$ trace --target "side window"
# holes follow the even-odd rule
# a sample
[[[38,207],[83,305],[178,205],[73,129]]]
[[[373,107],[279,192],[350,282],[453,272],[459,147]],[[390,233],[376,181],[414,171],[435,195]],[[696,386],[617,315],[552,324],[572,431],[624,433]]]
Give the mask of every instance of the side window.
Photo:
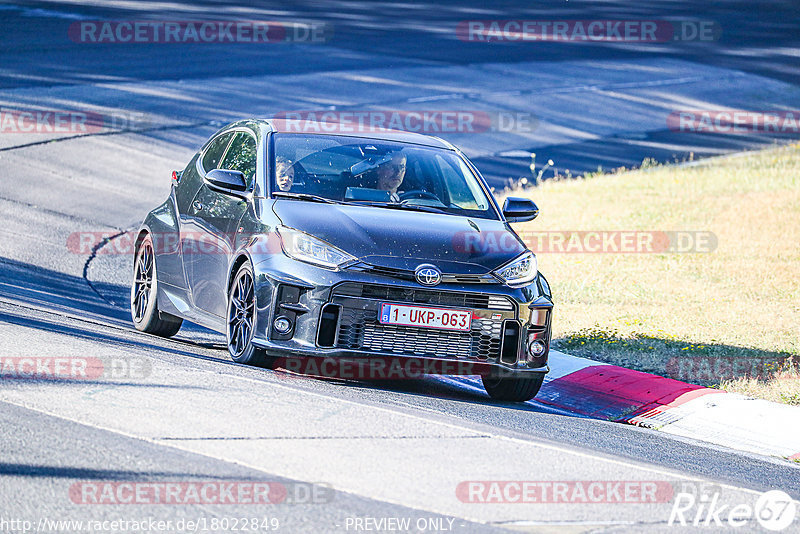
[[[218,163],[223,155],[226,148],[233,134],[231,133],[227,133],[215,139],[207,149],[202,160],[202,167],[207,172],[219,167]]]
[[[437,165],[446,184],[446,188],[450,198],[449,199],[451,203],[463,209],[474,210],[488,210],[488,203],[476,200],[483,197],[478,184],[476,180],[469,181],[464,178],[472,173],[460,159],[457,160],[460,169],[456,170],[452,161],[447,161],[437,154],[436,157]]]
[[[242,172],[249,187],[252,185],[256,170],[257,160],[257,146],[256,141],[250,134],[243,132],[238,132],[234,138],[227,153],[220,167],[228,170],[236,170]]]

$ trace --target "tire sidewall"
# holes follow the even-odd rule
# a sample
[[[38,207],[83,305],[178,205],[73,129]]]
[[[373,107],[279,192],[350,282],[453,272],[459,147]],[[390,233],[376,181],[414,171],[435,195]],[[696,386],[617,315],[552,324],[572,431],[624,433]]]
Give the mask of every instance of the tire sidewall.
[[[483,385],[490,397],[496,400],[508,402],[525,402],[532,399],[537,395],[544,381],[544,375],[517,377],[500,377],[490,375],[482,377]]]
[[[157,313],[157,304],[156,306],[158,288],[157,281],[157,274],[155,253],[151,237],[148,233],[142,240],[138,247],[134,258],[133,271],[133,279],[131,285],[131,290],[130,307],[132,320],[136,328],[140,330],[146,330],[153,320],[153,316]],[[149,243],[153,257],[152,277],[150,290],[147,305],[143,314],[141,320],[137,321],[135,307],[136,277],[136,271],[137,265],[141,251],[146,243]]]
[[[238,363],[248,364],[254,359],[255,347],[251,344],[255,333],[255,323],[257,306],[256,301],[256,296],[255,279],[252,268],[249,262],[245,262],[239,269],[228,290],[225,323],[226,346],[229,354],[234,361]],[[245,350],[238,356],[234,355],[231,350],[231,335],[230,326],[228,322],[231,310],[233,291],[239,280],[245,273],[249,273],[250,277],[253,282],[253,295],[254,301],[253,326]]]

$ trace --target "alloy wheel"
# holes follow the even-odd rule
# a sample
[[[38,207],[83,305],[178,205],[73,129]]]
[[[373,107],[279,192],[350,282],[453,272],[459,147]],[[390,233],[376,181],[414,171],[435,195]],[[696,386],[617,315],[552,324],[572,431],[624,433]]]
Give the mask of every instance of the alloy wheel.
[[[243,354],[247,348],[253,331],[254,301],[254,289],[253,278],[249,272],[243,271],[237,279],[231,293],[228,315],[228,339],[229,351],[234,358]]]
[[[149,240],[143,242],[138,254],[136,262],[134,286],[133,306],[134,310],[134,319],[138,322],[142,321],[147,311],[147,308],[151,298],[151,293],[153,282],[153,251],[151,243]]]

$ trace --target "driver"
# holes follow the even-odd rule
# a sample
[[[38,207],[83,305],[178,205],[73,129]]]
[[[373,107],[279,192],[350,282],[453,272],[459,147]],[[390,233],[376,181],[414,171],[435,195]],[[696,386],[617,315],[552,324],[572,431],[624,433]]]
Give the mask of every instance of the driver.
[[[378,183],[378,189],[390,192],[390,200],[393,202],[399,202],[398,189],[402,183],[405,176],[407,164],[407,156],[399,151],[393,154],[391,161],[382,165],[377,169]]]

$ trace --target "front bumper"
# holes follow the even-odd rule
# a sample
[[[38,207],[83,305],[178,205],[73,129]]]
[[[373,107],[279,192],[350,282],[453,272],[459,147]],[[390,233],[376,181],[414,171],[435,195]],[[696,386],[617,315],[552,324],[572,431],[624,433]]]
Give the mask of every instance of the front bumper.
[[[427,362],[413,367],[443,374],[485,374],[518,376],[544,374],[548,369],[552,299],[546,281],[541,275],[530,285],[519,288],[510,288],[500,284],[482,283],[465,284],[443,283],[434,288],[424,287],[412,281],[357,271],[331,271],[278,255],[274,255],[254,264],[257,308],[253,344],[280,358],[330,358],[346,360],[380,359]],[[381,303],[413,304],[472,311],[472,328],[468,333],[413,327],[378,324],[378,310]],[[286,335],[276,331],[273,324],[277,317],[286,317],[293,327]],[[528,343],[534,339],[542,340],[546,347],[543,353],[535,356],[528,354]]]

